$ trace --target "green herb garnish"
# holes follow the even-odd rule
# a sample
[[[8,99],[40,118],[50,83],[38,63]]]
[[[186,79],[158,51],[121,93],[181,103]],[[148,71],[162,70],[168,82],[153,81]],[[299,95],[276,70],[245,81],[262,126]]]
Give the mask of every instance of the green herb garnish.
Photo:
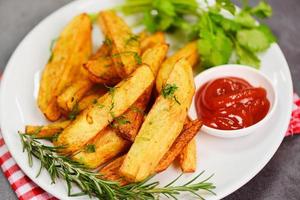
[[[96,148],[94,144],[89,144],[85,146],[85,152],[90,153],[94,153],[96,150]]]
[[[139,42],[139,36],[137,35],[131,35],[126,41],[126,45],[128,45],[134,42],[137,43],[135,42]]]
[[[52,39],[50,45],[49,49],[51,54],[50,55],[50,56],[48,60],[48,62],[51,62],[52,61],[54,56],[53,51],[54,46],[58,38],[54,38],[56,39]]]
[[[98,18],[98,13],[89,13],[88,15],[92,23],[95,23]]]
[[[68,119],[73,120],[77,117],[76,116],[80,113],[79,107],[79,104],[77,103],[73,106],[72,110],[68,115]]]
[[[151,32],[162,31],[173,33],[174,32],[180,32],[182,37],[187,37],[191,40],[197,40],[198,48],[201,60],[201,65],[206,68],[231,62],[246,64],[255,67],[260,67],[260,61],[257,55],[260,52],[267,50],[276,39],[269,28],[267,26],[258,24],[255,18],[265,19],[272,16],[272,9],[270,5],[264,1],[260,2],[256,6],[252,7],[248,5],[248,1],[244,1],[242,9],[238,11],[234,3],[230,0],[216,0],[213,5],[208,5],[207,1],[205,0],[203,5],[198,4],[196,0],[142,0],[138,1],[134,0],[126,0],[124,4],[117,8],[127,15],[138,14],[143,14],[141,23]],[[228,11],[226,17],[222,14],[223,10]]]
[[[69,196],[74,196],[89,195],[90,197],[94,196],[99,199],[114,200],[155,200],[161,195],[176,199],[176,197],[182,193],[189,193],[197,198],[204,199],[200,194],[200,191],[205,191],[214,194],[213,189],[215,189],[214,185],[208,181],[212,176],[209,177],[201,181],[198,181],[199,177],[205,172],[202,172],[186,183],[185,184],[177,186],[173,184],[181,177],[178,177],[168,184],[162,187],[159,187],[159,182],[154,182],[148,183],[150,178],[138,183],[133,183],[128,185],[120,186],[118,182],[105,180],[101,174],[88,170],[84,165],[72,160],[66,156],[57,153],[65,147],[57,147],[47,146],[43,144],[37,139],[26,134],[19,134],[23,145],[23,149],[27,152],[29,164],[31,167],[33,164],[33,156],[40,160],[40,169],[37,175],[38,177],[44,168],[49,174],[53,184],[60,178],[66,181]],[[83,191],[77,193],[72,193],[73,182]]]
[[[130,54],[128,55],[132,54],[137,64],[140,64],[138,65],[142,64],[142,60],[138,53],[136,52],[130,51],[127,51],[123,52],[115,54],[112,55],[113,59],[115,57],[121,57],[119,56],[124,55],[128,54],[126,55]]]
[[[176,84],[166,84],[162,89],[162,94],[164,98],[173,98],[177,104],[178,103],[180,106],[180,103],[177,98],[175,94],[175,92],[178,88]]]

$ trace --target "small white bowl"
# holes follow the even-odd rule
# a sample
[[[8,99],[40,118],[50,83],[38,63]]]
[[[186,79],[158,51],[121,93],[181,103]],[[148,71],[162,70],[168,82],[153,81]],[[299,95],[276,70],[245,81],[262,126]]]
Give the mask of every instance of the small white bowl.
[[[275,109],[277,105],[277,95],[273,85],[271,81],[263,74],[259,71],[249,66],[232,64],[223,65],[214,67],[207,70],[197,75],[194,80],[195,81],[196,91],[204,84],[209,81],[215,79],[223,77],[228,77],[228,76],[241,78],[249,82],[252,86],[257,87],[262,87],[266,89],[267,93],[267,97],[270,103],[270,108],[266,116],[262,120],[257,123],[246,128],[235,130],[222,130],[213,128],[203,125],[201,131],[211,135],[226,138],[234,138],[244,136],[254,132],[268,123],[272,117]],[[191,107],[189,111],[189,115],[192,119],[196,119],[197,117],[196,109],[195,104],[195,94],[194,96]]]

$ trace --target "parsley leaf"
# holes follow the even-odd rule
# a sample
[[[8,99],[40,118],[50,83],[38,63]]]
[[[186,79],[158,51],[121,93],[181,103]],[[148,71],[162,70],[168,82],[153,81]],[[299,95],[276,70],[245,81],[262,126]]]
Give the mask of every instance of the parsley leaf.
[[[85,152],[90,153],[94,153],[96,150],[96,148],[94,144],[88,144],[87,146],[86,144],[85,151]]]
[[[162,92],[162,96],[165,98],[173,98],[177,104],[178,103],[180,106],[180,103],[175,95],[175,92],[178,88],[179,87],[175,84],[167,84],[163,87]]]
[[[242,64],[248,65],[251,66],[258,68],[260,64],[260,61],[258,57],[252,52],[243,47],[238,44],[236,44],[236,51],[238,58],[237,63]]]
[[[267,18],[272,16],[272,10],[271,6],[264,1],[260,1],[258,5],[252,8],[251,8],[250,12],[251,14],[260,18]]]
[[[243,29],[237,32],[237,40],[239,44],[250,51],[255,52],[260,52],[266,50],[270,45],[269,41],[266,35],[258,29],[253,29],[249,30],[245,29]]]

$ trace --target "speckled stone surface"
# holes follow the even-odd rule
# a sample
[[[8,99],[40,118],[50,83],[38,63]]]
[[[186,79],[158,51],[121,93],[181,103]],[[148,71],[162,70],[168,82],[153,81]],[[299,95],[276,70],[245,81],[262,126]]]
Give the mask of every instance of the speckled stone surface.
[[[292,200],[300,200],[300,192],[299,188],[300,182],[300,136],[292,136],[294,137],[285,138],[282,144],[272,159],[261,172],[248,183],[237,191],[225,198],[227,200],[281,200],[285,199]],[[40,21],[52,12],[71,1],[68,0],[0,0],[0,69],[3,70],[10,56],[19,43],[28,32]],[[288,61],[292,73],[295,91],[300,92],[300,41],[299,37],[300,27],[300,4],[299,0],[271,0],[270,2],[273,7],[274,12],[274,16],[268,23],[278,38],[278,42],[284,53]],[[6,179],[0,171],[0,200],[13,200],[17,199],[14,193],[11,189]],[[251,4],[257,2],[257,0],[253,1],[250,0]]]

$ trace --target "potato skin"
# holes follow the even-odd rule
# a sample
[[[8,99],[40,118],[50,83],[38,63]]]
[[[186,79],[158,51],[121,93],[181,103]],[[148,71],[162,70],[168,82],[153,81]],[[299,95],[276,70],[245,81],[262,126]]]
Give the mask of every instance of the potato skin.
[[[180,169],[181,167],[182,172],[187,173],[191,173],[196,171],[197,165],[197,154],[196,149],[197,151],[196,142],[196,138],[194,137],[187,145],[179,155],[178,157],[179,161]]]
[[[176,102],[173,98],[166,98],[161,95],[156,99],[155,103],[148,114],[138,134],[125,159],[120,169],[120,172],[127,180],[136,182],[143,180],[153,173],[154,173],[155,169],[159,162],[171,146],[180,133],[182,129],[187,115],[187,111],[190,106],[195,89],[193,78],[192,69],[189,63],[184,58],[176,63],[167,81],[167,84],[174,84],[178,87],[174,94],[180,103]]]
[[[77,78],[82,72],[82,63],[86,61],[91,54],[92,49],[91,38],[91,32],[92,26],[89,18],[87,14],[80,14],[73,19],[64,29],[57,40],[52,51],[52,55],[43,71],[41,80],[40,85],[38,97],[38,105],[41,110],[44,114],[48,120],[53,121],[58,120],[61,114],[60,109],[57,103],[57,96],[61,94],[63,90],[71,84],[73,80]]]
[[[202,121],[197,119],[197,120],[192,121],[187,123],[184,127],[181,133],[176,139],[167,153],[163,156],[155,170],[156,172],[160,172],[163,171],[168,168],[171,164],[176,158],[193,139],[200,129],[202,125]]]

